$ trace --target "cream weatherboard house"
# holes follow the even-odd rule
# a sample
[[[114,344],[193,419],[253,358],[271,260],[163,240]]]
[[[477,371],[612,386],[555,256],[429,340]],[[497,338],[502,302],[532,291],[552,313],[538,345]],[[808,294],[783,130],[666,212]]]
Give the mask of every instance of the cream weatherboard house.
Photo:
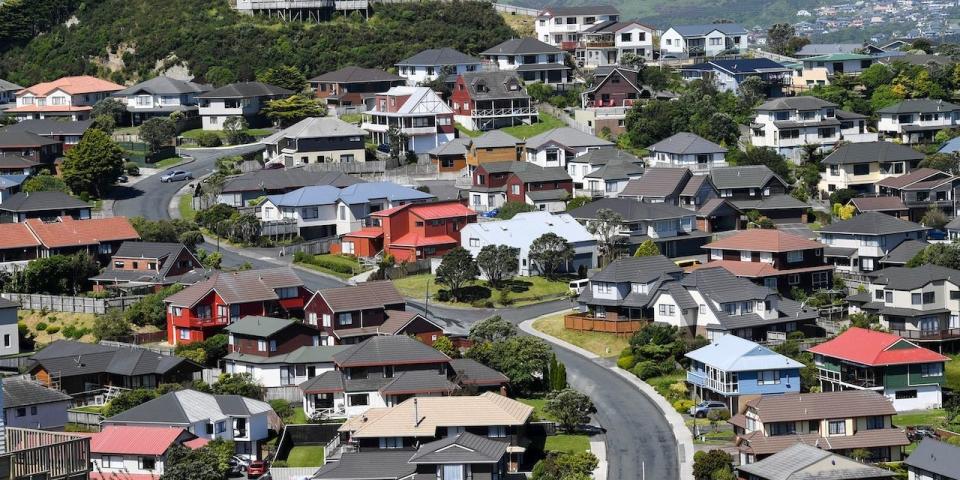
[[[609,65],[614,66],[619,65],[624,54],[631,54],[645,60],[652,60],[653,54],[653,39],[656,29],[635,21],[608,21],[593,26],[584,32],[575,53],[575,57],[578,63],[588,68]]]
[[[868,131],[865,116],[837,109],[837,104],[809,96],[797,96],[772,99],[755,108],[756,115],[750,126],[751,131],[750,142],[756,147],[768,147],[796,162],[800,162],[803,148],[807,144],[819,145],[822,150],[830,150],[841,140],[850,143],[878,141],[877,134]]]
[[[822,174],[818,189],[826,197],[836,190],[851,189],[864,194],[876,194],[876,184],[882,180],[907,174],[914,170],[925,157],[922,153],[907,146],[883,141],[843,144],[828,155],[822,162],[826,167],[826,171]]]
[[[593,5],[569,7],[553,6],[545,7],[536,18],[535,30],[537,39],[552,46],[571,51],[575,49],[580,42],[583,33],[590,29],[606,23],[618,22],[620,13],[616,8],[608,5]]]
[[[294,93],[287,89],[259,82],[241,82],[227,85],[201,94],[196,97],[199,101],[199,114],[202,119],[202,130],[223,130],[225,121],[234,117],[243,117],[251,127],[264,123],[260,112],[268,101],[288,97]]]
[[[957,128],[960,123],[960,106],[942,100],[922,99],[909,99],[879,110],[879,118],[877,128],[884,138],[910,144],[932,142],[935,135],[940,130]]]
[[[687,25],[671,27],[660,36],[660,45],[661,57],[670,56],[677,58],[683,58],[697,56],[715,56],[725,51],[744,52],[747,48],[747,31],[738,24],[708,24],[704,25]]]

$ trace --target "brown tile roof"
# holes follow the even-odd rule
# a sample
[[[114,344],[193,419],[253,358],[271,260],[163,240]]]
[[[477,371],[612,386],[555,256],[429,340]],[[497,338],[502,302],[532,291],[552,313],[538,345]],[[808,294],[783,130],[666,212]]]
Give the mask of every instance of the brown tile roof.
[[[851,418],[878,415],[893,415],[897,413],[890,400],[878,393],[867,390],[851,390],[834,392],[789,394],[764,396],[747,403],[749,407],[755,408],[760,419],[765,423],[785,421],[819,420],[829,418]]]
[[[75,246],[97,245],[103,242],[109,242],[127,240],[136,240],[141,238],[126,217],[111,217],[95,219],[75,220],[70,217],[64,217],[54,222],[45,222],[39,219],[28,219],[25,224],[46,248],[55,248]]]
[[[951,176],[942,171],[930,168],[919,168],[909,173],[895,177],[890,177],[883,179],[876,183],[877,186],[881,186],[899,189],[915,183],[929,179],[936,176],[950,177]]]
[[[833,265],[822,265],[792,269],[777,269],[773,265],[762,262],[744,262],[736,260],[718,260],[696,265],[686,268],[687,273],[702,269],[720,267],[739,277],[758,278],[810,272],[817,271],[833,270]]]
[[[743,250],[765,252],[783,252],[824,248],[825,244],[774,229],[752,229],[736,233],[705,245],[701,248],[711,249]]]
[[[318,290],[310,300],[308,305],[319,297],[325,301],[333,312],[342,312],[369,309],[382,308],[386,305],[404,304],[405,300],[390,281],[374,281],[361,283],[356,285]]]
[[[190,286],[185,289],[166,298],[165,302],[177,306],[190,308],[195,305],[213,290],[228,304],[244,303],[279,299],[274,289],[288,287],[303,287],[303,281],[296,275],[292,269],[284,267],[230,272],[215,272],[209,279]]]
[[[342,338],[371,335],[396,335],[411,321],[418,316],[428,322],[429,320],[415,312],[394,310],[385,310],[388,319],[381,325],[369,326],[359,328],[339,329],[333,331],[338,338]],[[437,325],[437,330],[443,331],[441,327]]]
[[[672,168],[659,167],[647,169],[642,177],[638,179],[629,180],[620,195],[623,196],[656,197],[665,197],[679,190],[682,183],[689,173],[689,170],[685,168]]]
[[[99,92],[110,92],[124,90],[123,86],[91,76],[68,76],[49,82],[39,83],[18,92],[18,96],[28,92],[38,96],[45,96],[57,89],[63,90],[65,92],[72,95]]]
[[[756,455],[767,455],[779,452],[799,442],[827,450],[848,450],[860,448],[866,448],[910,445],[909,441],[904,430],[896,428],[885,428],[874,430],[861,430],[853,435],[823,437],[816,433],[800,435],[786,435],[766,437],[759,431],[742,436],[738,440],[739,450]]]
[[[7,224],[0,224],[0,249],[24,248],[33,247],[37,247],[41,245],[40,241],[34,236],[25,223],[11,223]]]
[[[886,197],[860,197],[851,199],[851,202],[859,212],[863,212],[874,211],[878,212],[889,211],[896,211],[907,210],[906,206],[903,202],[900,197],[890,196]]]

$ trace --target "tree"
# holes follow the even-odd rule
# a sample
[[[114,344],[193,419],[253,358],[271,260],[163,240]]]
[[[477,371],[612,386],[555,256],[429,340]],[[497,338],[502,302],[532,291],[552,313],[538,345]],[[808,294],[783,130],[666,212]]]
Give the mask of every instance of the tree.
[[[294,67],[284,65],[273,68],[269,68],[257,76],[257,81],[289,90],[295,93],[303,91],[307,85],[307,80],[304,74]]]
[[[22,191],[29,193],[47,191],[57,191],[70,194],[69,189],[64,181],[60,178],[52,175],[45,171],[39,174],[29,177],[22,185]]]
[[[454,345],[452,341],[449,337],[445,336],[440,336],[433,342],[432,347],[437,350],[452,358],[459,358],[459,351]]]
[[[933,205],[931,205],[924,214],[920,223],[925,226],[937,230],[941,230],[950,220],[944,212],[939,208]]]
[[[116,127],[116,122],[112,116],[108,115],[98,115],[93,118],[93,122],[91,123],[90,128],[95,128],[103,131],[107,133],[113,133]]]
[[[119,414],[125,411],[154,399],[159,396],[156,390],[150,389],[135,389],[123,391],[110,401],[103,412],[104,417],[108,418]]]
[[[758,76],[750,76],[742,81],[737,88],[738,95],[741,100],[747,107],[752,108],[761,103],[766,98],[768,85]]]
[[[787,23],[776,23],[769,28],[767,34],[767,47],[775,54],[788,56],[793,52],[788,52],[788,42],[796,33],[795,27]]]
[[[234,450],[233,442],[217,439],[200,448],[193,450],[178,444],[171,447],[167,454],[167,458],[164,465],[164,473],[160,476],[160,480],[224,480],[228,467],[229,454],[225,459],[222,452],[228,452],[232,454]],[[218,448],[218,443],[226,445]]]
[[[140,326],[152,325],[162,329],[166,329],[166,310],[164,300],[167,297],[185,288],[179,284],[175,284],[164,288],[158,292],[147,295],[142,298],[133,304],[124,311],[124,316],[128,322]]]
[[[960,244],[952,244],[936,243],[926,247],[907,263],[907,267],[915,267],[927,264],[936,265],[953,269],[960,269]]]
[[[568,212],[580,207],[584,206],[592,201],[592,197],[582,196],[576,196],[568,201],[564,210]]]
[[[89,278],[98,274],[99,269],[95,260],[88,252],[82,251],[72,255],[55,255],[30,261],[24,269],[16,271],[12,274],[6,287],[7,291],[23,293],[42,293],[52,295],[76,295],[89,289]]]
[[[168,118],[160,117],[156,117],[148,120],[141,125],[139,131],[140,138],[148,145],[151,154],[157,153],[162,148],[170,144],[176,134],[176,126],[174,122]]]
[[[712,474],[717,471],[731,466],[733,461],[732,457],[723,450],[714,449],[707,451],[699,451],[694,454],[694,459],[693,472],[695,480],[711,480]]]
[[[222,66],[214,66],[209,68],[203,76],[206,81],[216,87],[220,87],[237,81],[237,77],[233,70]]]
[[[119,146],[103,131],[95,129],[91,129],[86,131],[79,143],[67,152],[65,161],[62,168],[62,176],[64,181],[74,193],[100,198],[107,188],[114,183],[119,176],[123,174],[123,153]]]
[[[791,177],[791,169],[787,160],[770,147],[756,147],[749,144],[745,150],[732,150],[727,156],[727,161],[732,165],[740,166],[753,165],[765,165],[772,171],[789,182]]]
[[[550,98],[554,93],[554,89],[551,85],[540,82],[534,82],[526,86],[528,96],[539,102],[543,102]]]
[[[535,464],[531,476],[532,480],[589,480],[599,463],[597,459],[592,453],[584,451],[575,453],[561,452],[549,452],[546,457]]]
[[[550,414],[564,431],[571,432],[579,425],[590,422],[590,414],[595,413],[596,409],[589,396],[569,388],[549,393],[547,397],[544,409],[546,413]]]
[[[856,211],[856,207],[851,204],[846,204],[834,203],[832,206],[832,212],[833,216],[841,220],[847,220],[851,219],[854,215]]]
[[[493,244],[482,247],[476,258],[476,263],[479,269],[487,278],[491,286],[498,287],[506,280],[510,278],[518,272],[519,264],[518,257],[521,249],[504,245],[491,245]]]
[[[529,394],[539,391],[548,373],[549,364],[552,353],[549,345],[541,339],[531,336],[514,336],[502,341],[476,345],[468,351],[467,356],[501,372],[509,378],[511,387],[517,394]]]
[[[97,316],[92,327],[92,333],[96,341],[107,340],[115,341],[122,340],[132,334],[133,330],[131,324],[125,317],[122,311],[118,309],[110,309],[105,314]]]
[[[154,242],[177,243],[183,234],[190,231],[196,231],[196,225],[183,219],[165,220],[148,220],[142,217],[134,217],[130,219],[131,224],[140,236],[142,241],[149,242]]]
[[[717,431],[717,427],[719,423],[728,420],[730,417],[730,413],[725,409],[713,409],[715,410],[710,410],[707,416],[708,419],[715,432]]]
[[[95,103],[91,110],[90,117],[96,119],[103,116],[108,117],[113,120],[113,125],[119,125],[123,123],[124,118],[127,114],[126,105],[119,100],[112,98],[106,98]]]
[[[512,201],[507,201],[498,210],[497,217],[498,219],[507,220],[512,218],[519,213],[534,211],[535,207],[524,202]]]
[[[475,343],[488,343],[504,341],[517,335],[518,331],[516,326],[498,315],[486,319],[476,323],[470,328],[468,338]]]
[[[656,244],[651,239],[647,239],[638,247],[634,254],[635,257],[640,257],[655,256],[660,255],[660,251]]]
[[[436,270],[436,282],[450,287],[452,297],[459,300],[460,289],[479,275],[479,269],[470,252],[462,247],[458,246],[453,249],[443,256],[441,263]]]
[[[954,154],[934,153],[936,154],[929,155],[923,160],[919,164],[920,167],[931,168],[955,175],[960,174],[960,157]]]
[[[306,118],[313,117],[322,117],[326,115],[326,109],[315,99],[302,95],[294,95],[287,98],[268,101],[263,109],[264,115],[276,124],[283,128],[290,126]]]
[[[248,136],[245,132],[249,127],[245,118],[241,116],[231,116],[224,121],[223,126],[223,130],[225,134],[227,142],[232,145],[244,143],[248,140]]]
[[[549,387],[550,391],[559,391],[567,388],[567,377],[565,365],[557,359],[556,355],[552,354],[549,369]]]
[[[549,278],[553,278],[556,274],[558,270],[574,258],[574,251],[571,245],[563,238],[551,232],[542,235],[532,242],[529,251],[529,257],[531,261],[537,265],[540,273]]]
[[[619,213],[612,210],[604,208],[597,211],[595,219],[588,221],[587,226],[587,231],[598,238],[598,252],[602,260],[601,267],[606,266],[616,258],[618,247],[622,244],[624,240],[620,233],[623,223],[623,218]]]
[[[845,205],[849,203],[851,199],[855,198],[858,194],[857,190],[849,189],[839,189],[830,194],[829,200],[831,204],[838,204]]]
[[[237,395],[250,398],[262,399],[262,386],[254,380],[251,373],[240,373],[234,374],[222,373],[212,387],[213,391],[217,394],[226,395]]]
[[[871,91],[881,86],[890,84],[893,80],[895,76],[891,68],[885,64],[879,63],[875,63],[860,73],[859,80],[864,86]]]

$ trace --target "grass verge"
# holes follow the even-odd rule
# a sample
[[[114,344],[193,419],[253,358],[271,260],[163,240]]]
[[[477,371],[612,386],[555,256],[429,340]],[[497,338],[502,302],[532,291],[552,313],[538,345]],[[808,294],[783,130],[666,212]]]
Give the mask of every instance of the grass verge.
[[[576,434],[560,434],[546,437],[544,445],[544,451],[575,453],[590,450],[589,439],[588,435]]]
[[[456,122],[455,128],[462,134],[466,137],[471,137],[471,138],[480,136],[483,132],[468,129],[463,125]]]
[[[194,198],[190,195],[186,194],[179,197],[177,206],[180,217],[185,220],[190,221],[194,221],[196,214],[196,212],[193,207],[192,198]]]
[[[527,139],[531,137],[550,130],[561,127],[566,126],[561,120],[546,113],[539,112],[539,122],[529,125],[521,125],[503,128],[502,131],[520,139]]]
[[[629,345],[628,338],[602,332],[575,331],[564,328],[564,316],[568,313],[564,312],[539,319],[534,322],[533,327],[537,330],[585,349],[597,355],[605,357],[618,356],[621,351]]]
[[[320,445],[305,445],[293,447],[290,451],[287,460],[287,466],[292,468],[299,467],[320,467],[324,465],[324,446]]]
[[[932,409],[928,410],[923,410],[904,412],[899,413],[893,417],[893,424],[898,427],[923,426],[943,427],[946,421],[946,416],[943,409]]]
[[[147,164],[148,168],[153,168],[161,170],[166,169],[178,164],[184,160],[178,156],[174,156],[153,163]]]
[[[952,361],[946,362],[945,369],[945,375],[946,377],[945,386],[955,391],[960,391],[960,354],[950,355]]]
[[[458,306],[518,306],[532,304],[564,297],[569,290],[567,279],[551,280],[541,276],[527,277],[516,277],[503,288],[507,292],[506,303],[502,301],[500,290],[490,288],[485,281],[473,281],[463,288],[463,296],[471,301],[440,301],[433,298],[438,291],[447,288],[442,285],[438,285],[434,275],[426,274],[420,274],[394,280],[394,284],[401,294],[410,298],[422,299],[427,291],[428,283],[432,302]]]

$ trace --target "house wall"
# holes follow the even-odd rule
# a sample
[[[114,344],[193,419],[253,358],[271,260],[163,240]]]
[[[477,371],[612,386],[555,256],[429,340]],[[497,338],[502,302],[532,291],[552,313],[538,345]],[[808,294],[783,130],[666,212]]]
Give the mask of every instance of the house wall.
[[[398,75],[406,79],[407,86],[418,86],[425,82],[429,82],[437,79],[444,65],[433,65],[429,66],[423,65],[400,65],[398,68]],[[464,73],[478,70],[480,66],[479,62],[472,64],[461,64],[453,65],[455,70],[453,73],[459,75]]]
[[[820,241],[829,246],[843,248],[856,248],[859,265],[852,270],[862,272],[876,270],[880,268],[878,260],[895,248],[904,241],[913,239],[922,240],[926,238],[926,233],[922,231],[900,233],[876,236],[867,236],[830,233],[822,232]]]
[[[19,308],[14,307],[10,308],[4,308],[0,309],[0,355],[14,355],[20,353],[19,346],[18,319],[17,313]]]
[[[4,408],[4,426],[11,427],[50,430],[61,429],[67,424],[68,420],[67,410],[72,406],[72,402],[69,400],[66,401],[54,402],[22,407],[24,416],[18,416],[18,408]],[[36,408],[36,414],[33,413],[33,408]]]
[[[334,365],[330,362],[307,364],[302,364],[305,375],[296,375],[296,369],[291,379],[291,383],[283,383],[280,369],[292,367],[296,365],[283,363],[279,364],[265,364],[247,363],[235,360],[224,360],[226,373],[250,373],[256,381],[266,388],[272,388],[298,385],[309,379],[322,374],[328,371],[334,370]],[[311,376],[310,368],[314,372]]]
[[[228,352],[235,352],[262,357],[270,357],[287,354],[303,346],[314,346],[314,337],[320,335],[315,329],[306,325],[294,325],[284,329],[269,338],[256,337],[230,333],[231,341],[228,347]],[[266,350],[262,351],[258,350],[258,344],[261,340],[267,342]],[[275,342],[277,348],[271,352],[270,347],[270,342]]]
[[[97,453],[91,452],[91,460],[94,472],[102,472],[100,477],[109,478],[115,477],[120,478],[126,478],[130,475],[142,475],[146,476],[159,475],[163,474],[166,455],[159,456],[145,455],[132,455],[128,454],[120,455],[105,453]],[[154,459],[155,463],[154,469],[150,470],[141,468],[141,459],[146,458]],[[118,458],[122,459],[122,467],[117,467],[112,464],[110,458],[114,459]]]
[[[468,151],[466,157],[466,164],[473,166],[478,166],[487,163],[506,161],[516,161],[520,160],[518,152],[516,147],[477,148],[476,146],[471,144],[471,148]]]

